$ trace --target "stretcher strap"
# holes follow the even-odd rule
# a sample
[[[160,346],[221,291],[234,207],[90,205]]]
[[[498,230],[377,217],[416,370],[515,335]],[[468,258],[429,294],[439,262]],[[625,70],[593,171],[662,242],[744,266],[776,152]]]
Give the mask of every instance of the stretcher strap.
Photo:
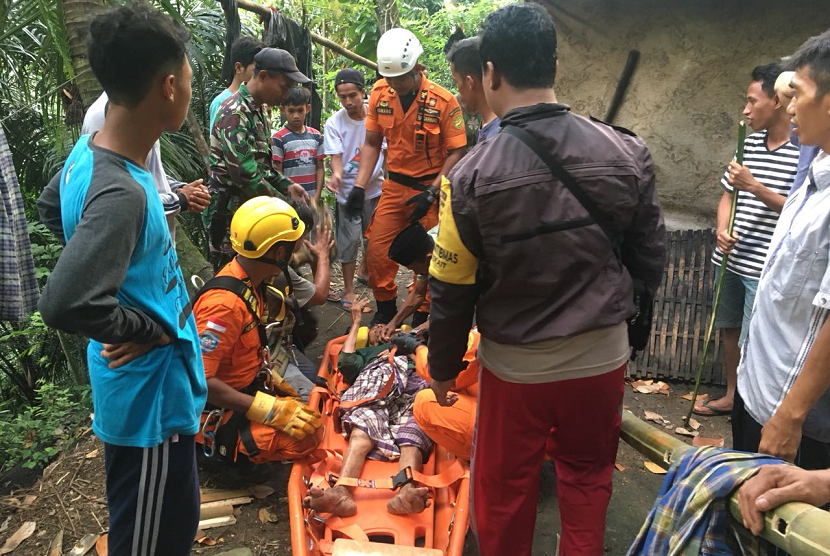
[[[378,394],[372,397],[360,399],[361,400],[340,401],[339,406],[340,410],[350,409],[373,401],[385,398],[391,391],[394,385],[397,368],[394,358],[397,348],[393,347],[390,351],[389,356],[389,361],[392,367],[389,378]]]
[[[353,478],[335,477],[334,474],[329,474],[329,484],[364,488],[396,490],[406,484],[414,482],[420,485],[436,488],[444,488],[463,478],[469,478],[469,471],[462,466],[457,459],[450,467],[435,475],[427,475],[413,470],[407,466],[394,476],[377,478]]]
[[[343,519],[337,516],[331,516],[326,519],[325,526],[331,530],[338,532],[356,541],[370,541],[367,535],[360,526],[355,523],[346,524]]]

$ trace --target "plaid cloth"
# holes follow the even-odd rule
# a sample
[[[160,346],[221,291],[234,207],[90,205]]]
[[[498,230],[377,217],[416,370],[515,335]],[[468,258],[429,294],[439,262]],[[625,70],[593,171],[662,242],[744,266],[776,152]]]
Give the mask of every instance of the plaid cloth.
[[[757,538],[748,543],[746,538],[735,534],[730,523],[731,517],[727,506],[729,497],[733,491],[756,473],[762,465],[783,464],[782,460],[768,456],[715,448],[710,446],[686,451],[670,468],[653,507],[627,555],[661,556],[690,555],[714,556],[740,554],[746,556],[758,554]]]
[[[347,437],[355,427],[363,430],[374,442],[374,446],[367,458],[388,461],[400,459],[400,446],[410,445],[418,447],[426,459],[434,444],[415,422],[412,411],[415,397],[418,392],[428,387],[428,383],[418,375],[406,356],[400,356],[393,359],[394,365],[389,361],[387,353],[383,352],[377,357],[370,361],[357,377],[353,385],[342,393],[341,401],[353,401],[375,397],[387,382],[391,373],[395,373],[395,381],[389,395],[344,411],[341,416],[344,432]]]
[[[1,127],[0,130],[0,320],[19,321],[35,311],[39,293],[35,273],[22,198],[8,143]]]

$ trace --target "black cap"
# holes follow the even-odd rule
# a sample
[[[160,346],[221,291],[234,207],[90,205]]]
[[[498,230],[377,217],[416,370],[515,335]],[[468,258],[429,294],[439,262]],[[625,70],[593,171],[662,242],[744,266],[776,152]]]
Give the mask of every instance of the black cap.
[[[408,266],[414,262],[427,256],[434,248],[434,241],[428,233],[419,222],[415,222],[404,229],[397,235],[390,246],[388,254],[389,258],[399,264],[404,266]]]
[[[363,75],[358,71],[352,68],[346,68],[339,71],[336,75],[334,85],[336,90],[337,85],[348,83],[355,84],[361,88],[364,88],[365,84]]]
[[[297,83],[305,84],[311,82],[309,78],[300,72],[292,55],[288,52],[281,49],[268,47],[261,50],[254,56],[254,61],[257,69],[273,71],[282,73]]]

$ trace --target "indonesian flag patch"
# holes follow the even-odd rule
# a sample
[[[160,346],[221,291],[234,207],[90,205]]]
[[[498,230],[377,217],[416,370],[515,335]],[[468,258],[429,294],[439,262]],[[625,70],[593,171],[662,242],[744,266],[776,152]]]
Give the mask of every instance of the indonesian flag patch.
[[[220,334],[226,332],[227,324],[220,319],[216,318],[210,318],[207,323],[206,328],[214,331]]]

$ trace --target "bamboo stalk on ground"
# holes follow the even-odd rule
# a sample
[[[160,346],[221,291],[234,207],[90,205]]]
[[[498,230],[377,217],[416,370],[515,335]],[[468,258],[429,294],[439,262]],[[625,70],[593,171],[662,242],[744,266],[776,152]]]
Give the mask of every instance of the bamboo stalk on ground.
[[[692,415],[698,394],[701,380],[707,357],[714,329],[714,325],[718,308],[724,275],[726,270],[729,254],[723,253],[719,274],[716,285],[712,313],[708,324],[701,356],[699,364],[689,410],[684,421],[688,423]],[[744,145],[746,134],[746,122],[740,121],[738,129],[738,142],[736,152],[736,162],[743,166],[744,152]],[[736,213],[737,201],[739,193],[738,189],[733,189],[731,210],[727,229],[727,233],[732,237]]]

